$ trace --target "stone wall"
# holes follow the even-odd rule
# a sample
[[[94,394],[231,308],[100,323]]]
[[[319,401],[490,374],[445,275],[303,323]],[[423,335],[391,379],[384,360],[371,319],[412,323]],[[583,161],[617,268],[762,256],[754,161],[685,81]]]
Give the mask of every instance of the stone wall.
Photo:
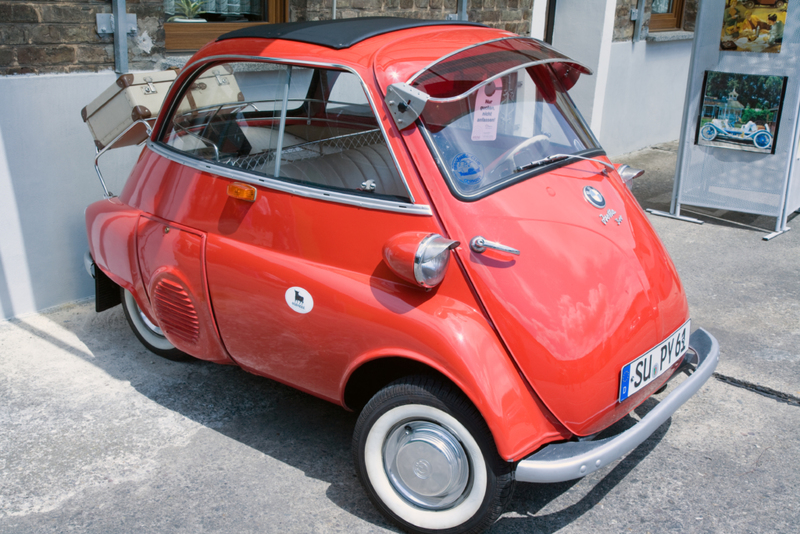
[[[96,31],[96,14],[112,12],[111,2],[94,0],[0,0],[0,75],[57,73],[101,71],[114,68],[113,35],[99,36]],[[127,6],[128,12],[137,14],[138,35],[128,37],[129,65],[130,70],[151,69],[164,51],[164,37],[162,24],[164,19],[162,0],[128,0]]]
[[[634,33],[635,21],[630,20],[631,10],[638,8],[639,0],[617,0],[616,9],[616,16],[613,41],[624,41],[632,39]],[[700,0],[684,0],[682,27],[683,31],[694,31],[698,7]],[[646,0],[645,5],[645,16],[647,17],[643,24],[643,34],[647,34],[649,15],[651,7],[651,0]]]
[[[87,72],[114,69],[113,35],[99,36],[96,31],[96,13],[111,13],[111,3],[107,0],[0,0],[0,75]],[[164,63],[165,56],[163,23],[165,19],[162,0],[127,0],[127,11],[137,15],[138,33],[134,36],[128,36],[129,70],[146,70],[158,68]],[[337,0],[337,19],[370,16],[398,16],[427,19],[445,19],[449,13],[457,13],[457,0]],[[525,35],[529,34],[532,0],[468,0],[468,20]],[[290,0],[289,18],[294,21],[330,19],[333,0]]]
[[[458,9],[458,0],[337,0],[337,18],[350,18],[368,16],[397,16],[424,19],[446,19],[448,14],[456,14]],[[484,23],[488,26],[526,35],[530,34],[530,18],[533,0],[468,0],[467,7],[469,21]],[[330,19],[332,11],[332,0],[307,0],[303,18],[297,20],[317,20]]]

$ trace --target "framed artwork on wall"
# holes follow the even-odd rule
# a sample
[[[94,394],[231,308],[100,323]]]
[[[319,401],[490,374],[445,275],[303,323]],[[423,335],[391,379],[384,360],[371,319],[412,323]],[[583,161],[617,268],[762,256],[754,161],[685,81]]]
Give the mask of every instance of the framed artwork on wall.
[[[762,153],[774,154],[787,78],[780,76],[756,75],[706,71],[695,142],[699,146],[709,146]]]
[[[780,53],[789,2],[793,0],[726,0],[723,17],[723,23],[720,42],[720,50],[725,51],[751,52],[762,53]]]

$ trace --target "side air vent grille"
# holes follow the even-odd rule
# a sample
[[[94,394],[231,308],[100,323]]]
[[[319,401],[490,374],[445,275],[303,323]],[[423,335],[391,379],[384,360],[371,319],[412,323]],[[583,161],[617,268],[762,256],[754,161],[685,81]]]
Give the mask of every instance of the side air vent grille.
[[[155,288],[153,301],[155,310],[160,326],[165,333],[190,344],[197,344],[200,335],[198,315],[188,294],[181,285],[169,280],[160,280]]]

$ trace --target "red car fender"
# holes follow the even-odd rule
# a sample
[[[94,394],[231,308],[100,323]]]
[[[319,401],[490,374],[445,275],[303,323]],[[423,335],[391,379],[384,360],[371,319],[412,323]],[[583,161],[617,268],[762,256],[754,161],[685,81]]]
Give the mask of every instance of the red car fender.
[[[97,201],[88,206],[85,212],[85,218],[90,251],[94,262],[113,282],[132,293],[139,306],[152,322],[154,319],[139,272],[136,250],[136,230],[141,212],[123,203],[116,196],[108,199]]]
[[[344,396],[348,385],[356,372],[364,366],[393,358],[402,358],[425,365],[449,379],[465,394],[481,413],[493,436],[499,454],[506,461],[517,461],[548,442],[568,438],[572,436],[546,408],[520,374],[488,325],[481,329],[475,328],[465,329],[463,347],[473,347],[472,354],[439,354],[432,356],[401,349],[385,348],[363,354],[353,360],[343,377],[340,389],[342,393],[341,404],[346,407]]]

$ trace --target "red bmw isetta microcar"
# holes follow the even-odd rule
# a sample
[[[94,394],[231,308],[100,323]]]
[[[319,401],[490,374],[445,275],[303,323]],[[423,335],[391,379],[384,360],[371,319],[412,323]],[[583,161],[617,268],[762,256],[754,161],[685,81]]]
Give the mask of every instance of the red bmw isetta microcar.
[[[709,378],[719,357],[716,340],[700,328],[691,335],[687,301],[675,268],[626,183],[635,172],[611,164],[566,92],[588,69],[538,41],[471,23],[370,18],[267,25],[232,32],[201,49],[175,79],[140,157],[123,190],[89,206],[86,219],[99,311],[121,302],[134,333],[153,352],[171,358],[186,356],[237,366],[360,412],[352,444],[356,470],[371,500],[380,511],[407,530],[417,532],[477,532],[492,524],[510,498],[515,482],[556,482],[579,478],[620,458],[646,439]],[[617,435],[593,439],[664,386],[679,370],[691,374],[637,424]]]

